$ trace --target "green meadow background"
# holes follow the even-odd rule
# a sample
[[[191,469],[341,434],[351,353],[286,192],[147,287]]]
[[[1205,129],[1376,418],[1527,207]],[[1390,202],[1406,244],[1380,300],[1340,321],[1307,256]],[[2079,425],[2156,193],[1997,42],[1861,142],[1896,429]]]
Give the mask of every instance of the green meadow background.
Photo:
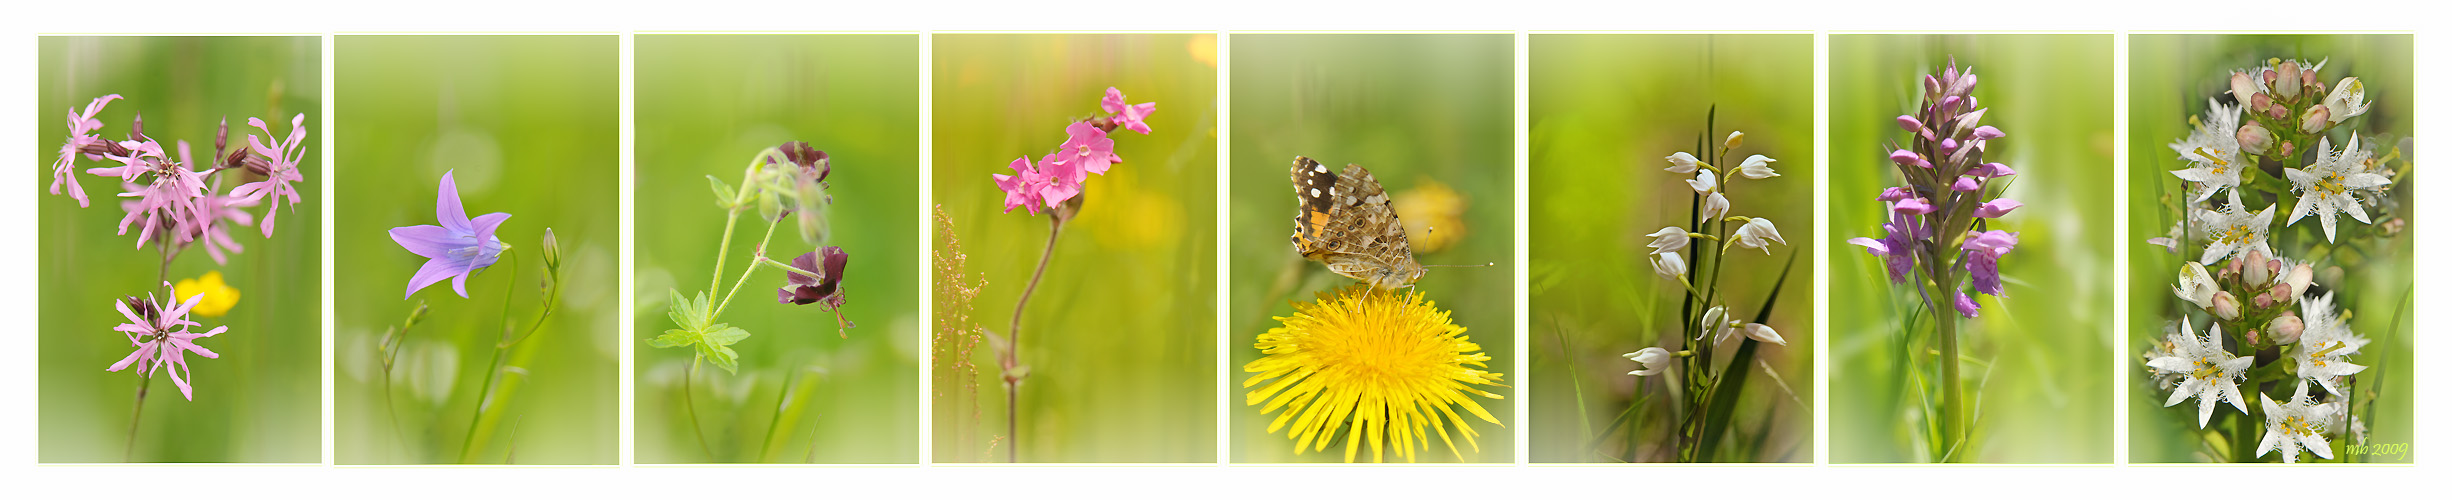
[[[328,173],[321,161],[321,41],[315,37],[42,37],[38,43],[39,132],[32,204],[38,205],[39,257],[38,401],[39,462],[317,462],[321,460],[320,205],[326,201],[319,184]],[[191,317],[204,325],[197,332],[225,325],[230,331],[198,342],[221,357],[187,356],[195,400],[184,400],[166,374],[157,374],[145,404],[132,456],[125,454],[134,397],[141,380],[133,368],[115,374],[104,370],[134,350],[113,327],[126,321],[111,304],[121,296],[160,294],[157,252],[136,245],[136,228],[119,236],[118,180],[82,173],[106,163],[78,159],[78,178],[92,205],[82,209],[66,195],[50,195],[51,165],[67,132],[63,110],[81,111],[94,97],[122,94],[99,115],[104,139],[125,140],[135,117],[143,115],[146,133],[175,152],[175,140],[187,140],[198,155],[210,154],[220,120],[229,119],[231,147],[245,148],[249,117],[260,117],[281,137],[289,135],[289,118],[303,112],[307,131],[298,206],[281,209],[273,237],[265,238],[257,227],[234,228],[231,236],[246,249],[219,266],[200,247],[179,256],[168,270],[169,281],[195,278],[217,269],[241,297],[225,317]],[[226,193],[240,178],[227,177],[220,191]]]
[[[548,227],[557,235],[562,256],[562,303],[535,335],[509,350],[495,399],[508,402],[488,438],[477,441],[479,463],[616,464],[618,317],[618,38],[611,36],[373,36],[336,37],[336,163],[348,166],[335,179],[334,268],[344,275],[335,281],[335,451],[338,464],[458,462],[506,307],[523,328],[536,317],[543,266],[540,241]],[[497,236],[513,248],[498,263],[468,279],[469,298],[458,297],[442,282],[402,299],[406,281],[425,261],[397,245],[386,232],[395,227],[433,223],[439,178],[453,170],[466,214],[511,213]],[[391,411],[387,414],[378,349],[386,327],[401,322],[421,300],[433,309],[405,340],[394,372]]]
[[[1245,365],[1260,358],[1256,337],[1293,311],[1292,303],[1353,282],[1299,256],[1290,245],[1296,209],[1289,172],[1294,156],[1307,156],[1336,169],[1350,163],[1368,167],[1394,199],[1405,199],[1409,190],[1436,181],[1462,194],[1466,204],[1461,224],[1433,225],[1438,231],[1462,235],[1449,249],[1424,253],[1425,233],[1409,235],[1422,264],[1498,264],[1503,267],[1431,269],[1414,288],[1450,316],[1492,358],[1487,369],[1505,375],[1501,383],[1515,385],[1518,350],[1514,345],[1513,278],[1507,266],[1513,261],[1514,47],[1511,35],[1234,35],[1231,220],[1230,364],[1224,367],[1232,461],[1251,463],[1342,461],[1343,436],[1326,451],[1299,454],[1286,431],[1266,431],[1278,414],[1260,414],[1260,406],[1246,405]],[[1458,410],[1478,433],[1479,451],[1457,439],[1464,462],[1513,462],[1516,388],[1476,386],[1509,399],[1474,398],[1501,422],[1496,426]],[[1445,445],[1435,440],[1416,459],[1433,462],[1456,461]]]
[[[1776,368],[1777,381],[1753,367],[1731,426],[1733,437],[1718,460],[1808,463],[1812,459],[1813,295],[1813,180],[1820,166],[1814,156],[1813,43],[1811,35],[1542,35],[1532,37],[1531,86],[1531,334],[1533,381],[1531,454],[1537,462],[1655,461],[1674,456],[1675,446],[1656,441],[1673,435],[1667,379],[1628,376],[1639,366],[1621,356],[1648,346],[1676,347],[1683,286],[1654,276],[1647,260],[1649,233],[1667,225],[1685,226],[1693,210],[1693,192],[1681,175],[1665,172],[1665,156],[1682,151],[1705,156],[1696,146],[1716,105],[1709,145],[1715,150],[1731,129],[1747,132],[1743,144],[1725,160],[1730,168],[1752,153],[1771,156],[1780,178],[1735,181],[1731,214],[1770,218],[1789,244],[1772,247],[1770,254],[1734,248],[1720,282],[1730,308],[1749,320],[1775,285],[1786,260],[1796,257],[1769,322],[1789,344],[1761,346],[1757,359]],[[1625,431],[1595,450],[1592,441],[1637,399],[1648,399],[1633,424],[1639,444],[1627,453]],[[1730,341],[1719,351],[1733,354],[1738,344]]]
[[[918,450],[919,262],[918,37],[914,35],[641,35],[636,38],[636,279],[633,342],[636,364],[636,460],[641,463],[761,462],[916,463]],[[726,219],[704,179],[711,175],[738,187],[744,167],[762,150],[793,140],[805,141],[830,155],[829,241],[852,255],[846,271],[844,316],[857,327],[840,332],[833,314],[808,306],[777,304],[774,291],[786,281],[783,272],[759,270],[720,320],[754,334],[734,347],[741,355],[740,371],[732,375],[708,363],[700,367],[691,397],[714,457],[699,448],[680,391],[695,352],[684,348],[656,349],[644,342],[675,326],[667,316],[670,289],[689,295],[707,290]],[[738,279],[766,226],[753,207],[740,218],[719,287],[709,295],[720,295]],[[769,256],[784,261],[811,250],[788,219],[770,244]]]
[[[1888,214],[1874,198],[1882,188],[1900,183],[1885,146],[1907,138],[1894,119],[1919,104],[1922,74],[1938,72],[1951,56],[1980,75],[1975,97],[1989,110],[1984,119],[2009,135],[1990,144],[1987,156],[2017,169],[2007,195],[2026,204],[2000,223],[2020,236],[2020,245],[2000,262],[2009,297],[1977,299],[1985,306],[1979,318],[1960,322],[1972,424],[1968,463],[2103,463],[2111,461],[2111,379],[2105,368],[2119,352],[2112,344],[2113,248],[2124,243],[2102,236],[2114,223],[2112,35],[1834,35],[1829,38],[1830,182],[1828,300],[1831,347],[1829,418],[1832,463],[1930,462],[1918,430],[1924,396],[1910,362],[1928,376],[1938,369],[1932,355],[1905,355],[1934,347],[1930,314],[1922,311],[1912,287],[1893,287],[1879,258],[1844,240],[1856,236],[1878,237]],[[1908,327],[1911,314],[1925,316]]]
[[[2154,385],[2135,358],[2161,339],[2165,320],[2176,320],[2180,302],[2169,291],[2180,266],[2195,255],[2179,256],[2142,242],[2165,234],[2177,217],[2158,200],[2182,189],[2180,180],[2166,172],[2187,167],[2167,145],[2194,130],[2187,118],[2207,112],[2206,98],[2227,95],[2229,71],[2258,66],[2269,57],[2327,62],[2320,74],[2328,89],[2345,76],[2357,76],[2364,85],[2372,109],[2333,134],[2337,146],[2355,129],[2364,141],[2380,133],[2407,139],[2413,130],[2412,101],[2415,97],[2411,35],[2134,35],[2130,38],[2129,109],[2129,231],[2118,243],[2131,259],[2129,320],[2120,339],[2128,387],[2129,457],[2132,462],[2203,462],[2195,412],[2184,402],[2178,409],[2161,406],[2168,392]],[[2409,300],[2414,278],[2415,240],[2406,236],[2389,240],[2377,255],[2355,260],[2333,257],[2324,263],[2342,266],[2356,282],[2318,282],[2336,288],[2336,305],[2352,316],[2351,330],[2372,340],[2354,360],[2371,368],[2357,377],[2361,402],[2376,396],[2373,408],[2359,414],[2370,429],[2370,445],[2408,444],[2412,442],[2414,392],[2412,370],[2415,303]],[[2321,227],[2312,216],[2274,234],[2278,249],[2296,257],[2307,244],[2322,244]],[[2402,217],[2413,214],[2412,183],[2405,182],[2390,191]],[[2359,456],[2360,461],[2409,462],[2409,454]],[[2208,427],[2219,428],[2240,414],[2225,407]],[[2294,387],[2280,383],[2262,390],[2271,397],[2285,398]],[[2343,217],[2341,235],[2360,234],[2356,220]],[[2292,206],[2275,206],[2277,221],[2287,221]],[[2336,438],[2336,457],[2347,458],[2348,444]]]
[[[1002,334],[1046,244],[1050,218],[1018,209],[1007,215],[990,174],[1009,173],[1008,163],[1027,154],[1034,162],[1064,141],[1066,124],[1095,115],[1107,87],[1120,88],[1131,103],[1157,102],[1149,136],[1120,129],[1111,136],[1124,162],[1086,181],[1083,209],[1065,228],[1023,322],[1021,362],[1032,371],[1021,387],[1018,459],[1023,462],[1214,462],[1216,457],[1215,256],[1216,72],[1213,35],[935,35],[932,41],[932,199],[953,222],[972,279],[988,282],[967,312],[937,301],[937,315],[968,314],[978,325]],[[935,350],[932,403],[934,462],[1004,461],[1006,404],[994,354],[983,339],[964,357]],[[961,363],[977,368],[968,383],[954,374]],[[930,248],[941,252],[946,241],[939,235]]]

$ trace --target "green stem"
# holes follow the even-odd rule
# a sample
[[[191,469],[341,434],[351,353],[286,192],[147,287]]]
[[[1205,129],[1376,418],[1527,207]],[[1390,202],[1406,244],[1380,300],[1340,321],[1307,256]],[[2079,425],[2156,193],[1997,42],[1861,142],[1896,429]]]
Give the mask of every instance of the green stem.
[[[503,308],[497,322],[498,327],[497,338],[492,355],[486,365],[486,373],[463,440],[459,461],[464,464],[473,462],[475,458],[474,439],[479,430],[478,425],[492,392],[494,380],[501,370],[499,365],[509,346],[509,329],[505,324],[508,320],[511,290],[517,282],[518,256],[516,250],[505,250],[511,261],[511,279],[507,280]]]
[[[770,221],[769,226],[758,246],[752,263],[742,271],[741,275],[716,308],[710,313],[709,318],[719,318],[740,289],[754,273],[765,258],[764,251],[766,245],[779,225],[778,221]],[[719,274],[722,268],[718,267]],[[721,265],[719,256],[719,266]],[[711,293],[713,288],[709,288]]]
[[[695,354],[693,360],[685,375],[683,391],[685,411],[691,423],[691,427],[703,452],[711,463],[717,460],[705,436],[696,411],[693,397],[694,377],[704,356]]]
[[[1064,224],[1063,217],[1051,217],[1051,229],[1040,260],[1029,283],[1017,300],[1007,333],[1008,345],[1003,354],[1005,358],[1002,368],[1008,371],[1004,375],[1007,397],[1007,414],[1006,431],[1008,463],[1018,463],[1018,384],[1020,380],[1011,370],[1020,365],[1021,331],[1019,327],[1027,304],[1043,278]]]
[[[147,396],[152,378],[149,371],[146,375],[139,377],[142,381],[136,394],[134,408],[128,433],[128,437],[123,456],[123,461],[133,462],[133,454],[135,449],[143,407]]]

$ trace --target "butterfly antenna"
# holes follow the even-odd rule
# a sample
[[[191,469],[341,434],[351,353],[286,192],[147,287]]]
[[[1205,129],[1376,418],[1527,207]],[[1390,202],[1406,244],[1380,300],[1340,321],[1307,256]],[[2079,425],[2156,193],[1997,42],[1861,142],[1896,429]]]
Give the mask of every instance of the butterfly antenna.
[[[1492,262],[1479,265],[1424,265],[1425,268],[1438,268],[1442,267],[1457,268],[1491,267],[1496,264]]]

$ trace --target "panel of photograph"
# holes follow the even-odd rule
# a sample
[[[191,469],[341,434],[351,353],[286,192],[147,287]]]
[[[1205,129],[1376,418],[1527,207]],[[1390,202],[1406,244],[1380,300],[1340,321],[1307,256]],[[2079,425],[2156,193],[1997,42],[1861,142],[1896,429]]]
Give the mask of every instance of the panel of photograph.
[[[1232,461],[1242,463],[1349,462],[1513,463],[1516,417],[1512,373],[1519,352],[1514,343],[1514,36],[1505,34],[1253,34],[1232,36],[1231,273],[1225,376]]]
[[[2016,35],[1832,35],[1829,39],[1829,236],[1821,241],[1829,247],[1829,457],[1833,463],[2109,463],[2112,459],[2111,364],[2115,241],[2099,235],[2114,225],[2112,35],[2022,34]]]
[[[919,35],[636,35],[635,42],[636,219],[635,370],[636,463],[916,463],[918,454],[919,100]]]
[[[2129,459],[2133,462],[2410,462],[2413,431],[2414,239],[2411,234],[2414,55],[2411,35],[2173,35],[2132,35],[2129,79],[2129,230],[2117,243],[2129,256],[2129,316],[2120,345],[2132,358],[2123,383],[2129,384]]]
[[[357,36],[335,38],[336,137],[335,218],[335,455],[338,464],[613,464],[617,462],[618,322],[618,37],[585,35]]]
[[[1216,451],[1216,39],[1208,34],[942,34],[932,38],[933,319],[931,357],[932,462],[1139,463],[1215,463]]]
[[[1533,379],[1531,450],[1535,462],[1811,462],[1814,280],[1814,208],[1813,36],[1804,34],[1686,35],[1559,34],[1531,36],[1530,336]]]
[[[41,173],[33,204],[38,222],[38,375],[39,462],[47,463],[156,462],[312,463],[321,461],[321,233],[323,197],[320,127],[324,124],[320,37],[42,37],[38,42]]]

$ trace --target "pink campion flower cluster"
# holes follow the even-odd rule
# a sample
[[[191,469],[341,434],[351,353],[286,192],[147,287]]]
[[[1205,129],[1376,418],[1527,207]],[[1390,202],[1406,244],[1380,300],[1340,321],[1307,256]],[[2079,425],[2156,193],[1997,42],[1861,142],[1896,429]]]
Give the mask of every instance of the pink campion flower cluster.
[[[1886,203],[1892,219],[1883,225],[1884,238],[1859,237],[1848,240],[1883,258],[1892,283],[1904,284],[1919,271],[1951,270],[1952,282],[1941,284],[1954,291],[1950,302],[1964,317],[1976,317],[1980,307],[1955,279],[1961,268],[1973,292],[1999,297],[2005,295],[1997,261],[2012,251],[2018,242],[2017,233],[1988,228],[1991,222],[2023,206],[2021,202],[2000,196],[1990,183],[2017,173],[2005,164],[1985,161],[1984,155],[1990,142],[2006,136],[2000,129],[1980,123],[1987,111],[1972,93],[1978,80],[1971,67],[1962,71],[1953,60],[1938,74],[1922,77],[1922,102],[1915,114],[1898,116],[1897,125],[1913,135],[1907,145],[1892,144],[1889,158],[1907,185],[1885,188],[1876,199]]]
[[[187,318],[188,312],[205,297],[200,293],[182,302],[165,305],[149,296],[144,299],[129,297],[114,301],[114,306],[128,321],[113,329],[122,333],[137,350],[109,367],[106,371],[117,372],[133,366],[148,376],[166,366],[173,381],[186,399],[192,401],[191,373],[187,367],[185,354],[190,352],[208,358],[218,358],[218,354],[195,343],[197,339],[218,335],[228,330],[226,325],[201,333],[192,332],[189,328],[202,325]]]
[[[266,205],[261,231],[266,238],[273,234],[274,207],[293,206],[302,200],[294,186],[304,180],[297,166],[304,156],[304,114],[294,116],[288,137],[266,143],[274,134],[260,118],[247,120],[265,135],[247,135],[248,148],[227,152],[228,129],[225,123],[213,141],[214,155],[197,156],[187,141],[174,141],[175,156],[159,141],[144,134],[142,117],[134,118],[125,140],[111,141],[99,135],[105,123],[96,117],[109,102],[123,98],[115,94],[96,98],[81,111],[72,109],[68,118],[70,132],[52,166],[52,194],[67,194],[82,207],[90,205],[75,172],[79,158],[108,165],[85,169],[84,174],[116,178],[121,184],[124,216],[119,226],[119,235],[136,228],[139,247],[160,239],[180,248],[201,242],[216,263],[226,263],[227,254],[243,249],[229,234],[230,227],[253,225],[255,217],[246,209]],[[222,175],[240,171],[259,178],[221,193]]]
[[[1156,103],[1127,104],[1121,90],[1110,87],[1101,102],[1101,109],[1110,114],[1070,123],[1066,128],[1067,138],[1055,151],[1044,156],[1034,165],[1027,156],[1019,157],[1008,166],[1015,174],[991,174],[998,188],[1005,193],[1005,212],[1024,207],[1034,216],[1043,208],[1054,209],[1083,192],[1083,185],[1089,174],[1104,174],[1115,164],[1123,161],[1114,151],[1114,140],[1108,136],[1118,127],[1148,135],[1151,130],[1145,119],[1155,111]]]

